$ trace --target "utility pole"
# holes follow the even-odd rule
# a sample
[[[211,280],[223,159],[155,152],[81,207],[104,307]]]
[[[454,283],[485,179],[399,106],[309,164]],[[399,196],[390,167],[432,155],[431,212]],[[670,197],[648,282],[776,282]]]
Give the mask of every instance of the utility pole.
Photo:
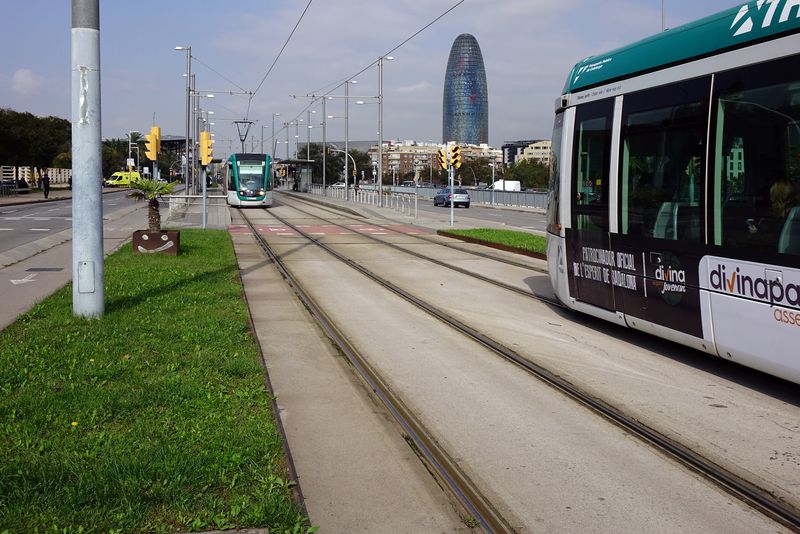
[[[72,103],[71,107],[73,184],[72,211],[73,228],[72,245],[73,315],[89,318],[101,318],[104,313],[104,256],[103,251],[101,125],[99,0],[72,0],[72,20],[71,37],[72,59],[71,71]]]

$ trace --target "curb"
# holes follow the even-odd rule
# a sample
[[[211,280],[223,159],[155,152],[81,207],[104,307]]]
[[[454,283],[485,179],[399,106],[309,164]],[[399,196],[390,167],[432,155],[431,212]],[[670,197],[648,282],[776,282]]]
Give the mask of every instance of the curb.
[[[482,245],[487,247],[518,254],[543,260],[547,259],[546,255],[539,253],[500,244],[486,241],[453,233],[447,230],[438,230],[436,235],[457,239],[469,243]]]

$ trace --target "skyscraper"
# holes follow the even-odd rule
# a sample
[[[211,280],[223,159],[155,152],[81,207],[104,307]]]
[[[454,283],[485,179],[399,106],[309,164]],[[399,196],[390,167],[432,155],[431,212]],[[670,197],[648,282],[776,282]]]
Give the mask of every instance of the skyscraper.
[[[488,143],[488,90],[483,59],[478,42],[472,34],[461,34],[455,40],[451,48],[444,81],[443,108],[443,142],[455,141],[459,143],[477,144]]]

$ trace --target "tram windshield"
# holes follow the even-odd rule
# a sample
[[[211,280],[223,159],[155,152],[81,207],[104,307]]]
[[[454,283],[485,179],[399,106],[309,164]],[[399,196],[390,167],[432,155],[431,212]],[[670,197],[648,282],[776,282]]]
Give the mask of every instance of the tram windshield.
[[[239,178],[240,188],[250,190],[257,190],[263,188],[264,184],[264,167],[265,163],[262,161],[238,161],[239,173]]]

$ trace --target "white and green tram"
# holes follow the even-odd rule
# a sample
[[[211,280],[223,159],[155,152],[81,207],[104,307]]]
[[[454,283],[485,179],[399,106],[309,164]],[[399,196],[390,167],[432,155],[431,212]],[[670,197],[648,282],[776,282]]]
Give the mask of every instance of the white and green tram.
[[[672,340],[800,384],[800,0],[759,0],[662,33],[620,49],[586,59],[574,66],[557,104],[553,141],[554,158],[548,219],[548,259],[551,282],[559,299],[572,309]]]
[[[271,159],[269,155],[257,153],[236,153],[230,155],[225,166],[225,182],[227,191],[226,198],[228,205],[239,207],[270,207],[273,201],[271,167]]]

